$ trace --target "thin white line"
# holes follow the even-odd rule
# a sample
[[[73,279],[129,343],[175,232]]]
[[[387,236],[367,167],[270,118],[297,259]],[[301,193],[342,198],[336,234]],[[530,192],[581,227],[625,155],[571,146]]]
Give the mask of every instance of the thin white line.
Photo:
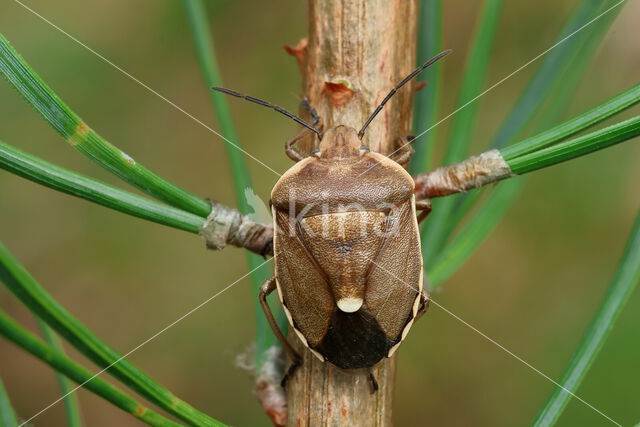
[[[500,344],[496,341],[444,307],[429,297],[429,301],[477,333],[531,369],[558,387],[562,389],[599,414],[611,422],[621,427],[621,425],[605,414],[569,390],[535,367]],[[411,289],[417,292],[418,290],[403,280],[374,261],[369,260],[375,265]]]
[[[570,38],[621,4],[627,0],[620,0],[620,1],[586,23],[567,36],[560,40],[550,47],[526,63],[479,94],[425,130],[408,143],[403,145],[391,153],[386,156],[389,157],[405,147],[407,145],[411,145],[419,138],[469,105],[519,72]],[[361,176],[377,166],[377,164],[362,172],[359,176]]]
[[[139,349],[193,313],[225,292],[233,286],[270,261],[274,258],[270,258],[265,261],[227,286],[192,309],[141,343],[109,365],[92,376],[88,379],[71,390],[20,424],[19,427],[23,426],[64,399],[65,397],[74,392],[109,369],[113,366]]]
[[[239,146],[188,112],[178,105],[171,101],[149,86],[139,80],[129,73],[76,38],[20,1],[13,0],[45,22],[59,31],[69,38],[89,51],[137,83],[169,104],[176,109],[184,114],[240,151],[278,176],[282,175],[254,156],[249,153]]]

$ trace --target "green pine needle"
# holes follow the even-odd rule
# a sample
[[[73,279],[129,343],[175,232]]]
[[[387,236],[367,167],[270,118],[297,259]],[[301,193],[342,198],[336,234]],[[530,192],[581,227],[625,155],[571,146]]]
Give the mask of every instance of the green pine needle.
[[[72,382],[64,375],[59,372],[56,372],[56,376],[59,384],[60,391],[64,401],[68,427],[82,427],[82,422],[78,398],[77,394],[73,392],[74,387]],[[63,346],[59,338],[51,328],[44,322],[38,318],[36,318],[39,327],[45,340],[50,347],[62,355],[65,355]]]
[[[485,83],[489,60],[500,13],[502,9],[502,0],[487,0],[482,14],[478,22],[473,44],[470,48],[466,68],[457,102],[458,106],[462,106],[466,104],[480,93]],[[456,201],[453,196],[433,201],[433,211],[425,225],[422,234],[422,246],[423,256],[429,267],[433,260],[433,255],[440,251],[447,237],[443,232],[445,225],[449,220]],[[478,106],[478,102],[472,102],[457,112],[452,123],[450,136],[443,162],[446,165],[460,161],[466,158]]]
[[[133,216],[193,233],[199,233],[205,219],[199,216],[145,198],[46,162],[36,157],[15,148],[0,141],[0,168],[37,183],[54,189],[107,207]]]
[[[578,157],[633,138],[640,132],[637,117],[562,143],[558,142],[637,104],[640,100],[640,85],[636,85],[626,91],[582,114],[548,130],[504,148],[500,152],[515,174],[523,174]],[[522,178],[517,178],[518,184],[509,182],[501,183],[460,232],[427,266],[427,276],[432,287],[436,287],[453,274],[494,229],[516,198],[522,186]],[[478,197],[481,191],[475,190],[472,197],[465,198],[463,203],[472,203]],[[454,216],[459,215],[462,210],[454,210]],[[450,222],[458,221],[463,218],[455,217]]]
[[[211,86],[223,86],[222,81],[216,59],[212,35],[207,20],[206,10],[201,0],[185,0],[184,4],[187,12],[199,62],[206,81],[207,87],[202,89],[209,92],[216,115],[221,127],[221,133],[228,139],[232,141],[238,141],[237,134],[231,116],[225,95],[211,90]],[[262,311],[258,297],[260,286],[273,275],[268,268],[258,268],[264,261],[261,257],[250,252],[246,252],[247,259],[251,273],[252,290],[256,323],[256,365],[259,369],[264,364],[266,351],[271,347],[279,345]],[[251,213],[251,208],[248,204],[245,194],[245,190],[252,187],[250,175],[242,153],[235,147],[225,144],[230,167],[232,173],[237,205],[242,214]],[[288,324],[281,307],[270,300],[270,306],[279,325],[286,332]]]
[[[420,135],[436,121],[441,91],[443,63],[437,62],[423,71],[423,79],[427,86],[415,94],[413,124],[413,135]],[[421,0],[418,27],[417,58],[420,63],[442,51],[442,0]],[[414,145],[415,152],[410,162],[410,173],[414,175],[428,170],[432,160],[432,154],[435,141],[436,129],[434,128],[422,136],[419,144]]]
[[[0,309],[0,335],[17,345],[78,384],[113,404],[119,408],[151,426],[166,427],[177,427],[181,425],[170,420],[142,405],[115,387],[100,378],[92,378],[94,375],[78,364],[70,360],[67,356],[43,342],[18,324]]]
[[[44,321],[79,351],[102,368],[108,368],[107,372],[118,379],[125,385],[138,393],[159,407],[190,424],[200,426],[212,426],[221,425],[218,421],[199,411],[177,397],[168,390],[149,377],[98,338],[79,321],[55,301],[11,254],[4,245],[0,244],[0,278],[11,292],[36,316]]]
[[[560,383],[562,387],[555,387],[544,406],[538,414],[533,423],[534,426],[551,426],[556,423],[572,397],[571,393],[575,393],[598,355],[624,306],[640,280],[640,211],[637,216],[625,249],[612,281],[597,311],[579,345],[572,357]]]
[[[602,39],[620,11],[620,7],[608,9],[618,3],[614,1],[582,0],[575,10],[553,45],[555,47],[546,54],[542,63],[505,120],[490,146],[494,148],[503,147],[513,139],[533,118],[542,105],[546,103],[557,115],[547,115],[538,129],[542,129],[558,120],[560,114],[566,107],[587,67]],[[477,203],[481,192],[472,192],[452,198],[456,199],[454,211],[439,230],[443,237],[439,237],[440,241],[445,242],[460,223]],[[580,28],[607,10],[608,12],[581,30]]]
[[[605,31],[613,21],[621,8],[617,7],[608,12],[588,27],[578,31],[582,27],[590,21],[617,3],[617,0],[583,0],[574,12],[558,37],[556,43],[563,41],[547,53],[542,64],[512,109],[509,115],[502,125],[491,145],[492,148],[501,148],[513,140],[520,131],[524,128],[547,98],[554,96],[552,90],[558,82],[562,81],[564,75],[577,55],[584,55],[585,44],[598,44],[604,35]]]
[[[539,134],[511,145],[500,150],[503,157],[507,161],[552,145],[561,140],[577,133],[606,119],[640,102],[640,84],[633,85],[633,87],[588,111],[576,117]]]
[[[581,137],[527,154],[507,160],[512,172],[519,175],[544,168],[585,155],[634,138],[640,134],[640,115]]]
[[[435,258],[431,266],[427,268],[427,282],[431,289],[437,288],[457,270],[502,220],[504,215],[521,190],[522,184],[522,178],[501,182],[489,197],[482,209],[478,211],[463,229]]]
[[[41,116],[74,148],[104,168],[142,191],[171,205],[194,214],[206,217],[211,209],[208,202],[180,188],[157,175],[139,163],[130,156],[105,140],[93,130],[58,97],[44,82],[9,43],[4,36],[0,33],[0,72],[8,81]]]
[[[17,427],[18,425],[17,418],[14,410],[11,404],[10,400],[3,383],[0,378],[0,427]]]

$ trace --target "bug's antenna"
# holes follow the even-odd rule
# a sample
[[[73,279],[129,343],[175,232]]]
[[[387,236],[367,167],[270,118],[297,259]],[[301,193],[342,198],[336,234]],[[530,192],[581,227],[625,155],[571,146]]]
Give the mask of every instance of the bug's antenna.
[[[358,137],[362,139],[366,129],[372,121],[382,109],[384,106],[395,93],[399,89],[419,74],[425,69],[431,65],[452,52],[453,50],[449,49],[442,52],[430,59],[422,65],[417,68],[393,88],[376,108],[366,121],[361,129],[358,133]]]
[[[271,108],[280,113],[292,119],[296,122],[312,131],[317,134],[320,139],[321,135],[320,131],[310,124],[306,122],[297,116],[289,112],[278,106],[257,98],[241,94],[241,93],[228,89],[220,87],[211,87],[212,90],[226,94],[232,96],[245,99],[246,100],[263,106]]]

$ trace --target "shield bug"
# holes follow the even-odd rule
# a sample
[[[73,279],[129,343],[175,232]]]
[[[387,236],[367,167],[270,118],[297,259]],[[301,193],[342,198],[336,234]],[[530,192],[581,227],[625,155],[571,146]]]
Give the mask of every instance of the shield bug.
[[[394,87],[366,121],[359,132],[350,127],[339,125],[322,133],[315,127],[319,120],[314,110],[304,102],[315,122],[311,124],[273,104],[223,88],[213,87],[217,91],[272,108],[296,121],[307,129],[286,143],[287,156],[298,162],[282,175],[273,188],[270,201],[273,216],[274,238],[275,275],[261,287],[260,301],[270,326],[293,362],[283,380],[283,384],[299,365],[301,358],[288,342],[276,323],[266,301],[267,296],[276,289],[289,322],[298,338],[319,359],[343,369],[368,369],[374,391],[378,387],[370,368],[386,357],[390,357],[405,337],[415,320],[427,309],[429,299],[423,288],[422,259],[418,224],[431,210],[429,199],[415,200],[413,179],[400,164],[408,162],[413,150],[407,142],[394,159],[370,151],[361,141],[367,127],[395,92],[427,67],[448,54],[447,49],[415,70]],[[309,130],[317,135],[316,147],[308,157],[303,156],[294,146]]]

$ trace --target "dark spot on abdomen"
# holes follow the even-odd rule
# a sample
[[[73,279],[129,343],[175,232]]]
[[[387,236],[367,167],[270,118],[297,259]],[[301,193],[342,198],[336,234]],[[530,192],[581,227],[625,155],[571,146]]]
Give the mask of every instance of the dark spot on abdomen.
[[[365,308],[353,313],[346,313],[339,310],[334,311],[328,330],[321,342],[314,349],[326,357],[328,361],[342,369],[352,369],[372,367],[387,355],[390,348],[396,343],[387,337],[377,322]]]

